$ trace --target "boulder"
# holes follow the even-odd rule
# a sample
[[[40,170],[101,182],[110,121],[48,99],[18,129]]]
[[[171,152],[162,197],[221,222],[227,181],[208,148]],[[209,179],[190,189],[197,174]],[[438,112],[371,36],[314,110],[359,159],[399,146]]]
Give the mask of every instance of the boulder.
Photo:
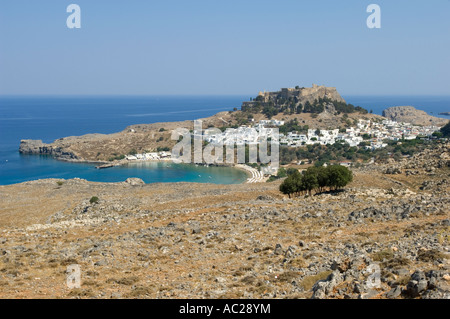
[[[142,179],[136,178],[129,178],[124,182],[126,185],[135,186],[141,186],[145,185],[145,183]]]

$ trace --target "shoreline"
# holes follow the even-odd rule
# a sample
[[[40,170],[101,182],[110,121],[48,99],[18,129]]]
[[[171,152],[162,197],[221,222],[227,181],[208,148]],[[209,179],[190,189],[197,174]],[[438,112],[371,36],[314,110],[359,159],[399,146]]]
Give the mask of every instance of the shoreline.
[[[54,156],[42,154],[23,154],[21,155],[37,156],[43,156],[57,161],[75,164],[99,164],[93,168],[97,170],[102,170],[115,167],[126,166],[130,164],[151,163],[166,163],[179,164],[173,162],[171,158],[140,160],[129,160],[125,159],[111,162],[101,161],[95,161],[83,159],[75,159],[61,158]],[[247,184],[250,178],[254,177],[251,172],[252,168],[248,166],[245,168],[246,165],[238,164],[230,164],[226,163],[222,164],[207,164],[185,163],[178,163],[180,164],[210,167],[226,167],[235,169],[245,173],[246,175],[246,179],[236,185]],[[5,184],[0,184],[0,187],[15,185],[19,185],[25,183],[36,182],[50,180],[56,180],[67,181],[76,179],[83,180],[94,183],[104,183],[111,184],[122,183],[126,181],[109,182],[95,181],[80,177],[63,178],[48,177],[50,178],[40,178],[18,182]],[[145,184],[172,183],[178,184],[181,183],[208,184],[208,183],[183,181],[179,182],[169,182],[159,181],[152,183],[145,183]],[[220,185],[230,185],[228,184],[217,184]],[[134,176],[130,176],[129,178],[136,177]]]

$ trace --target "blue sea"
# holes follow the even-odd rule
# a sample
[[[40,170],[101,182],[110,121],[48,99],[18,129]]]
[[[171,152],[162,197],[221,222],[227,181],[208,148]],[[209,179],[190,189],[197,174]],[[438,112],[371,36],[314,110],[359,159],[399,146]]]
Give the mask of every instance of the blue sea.
[[[346,101],[356,106],[360,106],[368,110],[372,110],[374,114],[382,115],[382,111],[387,108],[397,106],[414,106],[416,109],[425,111],[430,115],[443,118],[450,119],[450,116],[439,115],[439,113],[450,112],[450,96],[362,96],[351,95],[343,97]]]
[[[241,106],[242,102],[248,100],[251,95],[245,96],[157,96],[135,97],[124,96],[94,97],[11,97],[0,97],[0,185],[5,185],[46,178],[59,178],[68,179],[77,177],[97,182],[119,182],[131,177],[142,178],[146,183],[169,182],[187,182],[229,184],[242,183],[246,178],[245,173],[232,168],[200,167],[193,165],[179,165],[171,163],[142,163],[102,170],[96,170],[94,164],[85,164],[61,162],[45,156],[20,155],[18,151],[21,139],[40,139],[47,143],[62,137],[83,135],[90,133],[114,133],[124,130],[128,125],[161,122],[190,120],[207,117],[222,111],[228,111]],[[428,96],[413,97],[409,96],[344,96],[347,102],[361,106],[380,115],[383,109],[391,106],[410,105],[436,116],[440,113],[450,111],[450,97]]]
[[[0,185],[5,185],[46,178],[61,178],[65,179],[80,178],[98,182],[117,182],[124,181],[129,177],[139,177],[147,183],[168,182],[193,182],[200,183],[233,184],[245,182],[247,175],[243,171],[231,168],[207,167],[169,163],[143,163],[101,170],[97,170],[94,164],[71,163],[59,161],[47,156],[21,155],[18,151],[21,139],[39,139],[48,144],[61,137],[84,135],[90,133],[100,133],[107,134],[122,131],[129,125],[161,122],[190,120],[207,117],[222,111],[228,111],[240,106],[247,97],[237,96],[170,96],[155,96],[151,97],[0,97]]]

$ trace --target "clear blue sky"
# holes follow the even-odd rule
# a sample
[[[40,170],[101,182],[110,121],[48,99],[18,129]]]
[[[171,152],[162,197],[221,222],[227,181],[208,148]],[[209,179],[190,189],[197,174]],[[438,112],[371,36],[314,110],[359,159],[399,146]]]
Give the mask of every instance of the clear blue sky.
[[[413,0],[342,0],[270,0],[152,0],[148,1],[138,0],[0,0],[0,94],[80,94],[84,95],[99,94],[161,95],[172,94],[248,94],[253,97],[261,90],[276,90],[282,87],[309,86],[313,83],[337,87],[341,94],[382,95],[392,94],[435,95],[450,95],[450,0],[417,1]],[[380,4],[382,12],[382,28],[377,30],[366,28],[367,6],[372,3]],[[74,2],[81,7],[82,29],[68,29],[66,7]]]

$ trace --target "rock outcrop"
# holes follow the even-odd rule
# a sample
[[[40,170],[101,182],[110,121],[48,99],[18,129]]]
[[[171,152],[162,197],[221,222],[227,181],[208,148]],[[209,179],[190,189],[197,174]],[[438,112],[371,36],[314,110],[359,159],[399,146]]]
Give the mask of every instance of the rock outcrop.
[[[433,126],[443,126],[447,124],[448,120],[431,116],[424,111],[418,110],[412,106],[398,106],[394,107],[391,107],[383,111],[383,116],[393,121],[399,122],[410,123],[414,125]]]
[[[300,87],[292,88],[283,88],[279,91],[271,92],[260,92],[255,101],[249,102],[244,102],[242,106],[243,110],[254,107],[258,103],[275,103],[275,105],[289,101],[293,101],[297,105],[304,105],[308,102],[312,104],[319,99],[326,99],[339,102],[346,103],[346,101],[340,95],[335,87],[319,86],[314,84],[311,88]]]
[[[50,144],[46,144],[41,141],[43,140],[21,140],[19,151],[22,154],[45,155],[49,155],[62,160],[77,160],[78,158],[73,152],[67,151],[62,147]]]

